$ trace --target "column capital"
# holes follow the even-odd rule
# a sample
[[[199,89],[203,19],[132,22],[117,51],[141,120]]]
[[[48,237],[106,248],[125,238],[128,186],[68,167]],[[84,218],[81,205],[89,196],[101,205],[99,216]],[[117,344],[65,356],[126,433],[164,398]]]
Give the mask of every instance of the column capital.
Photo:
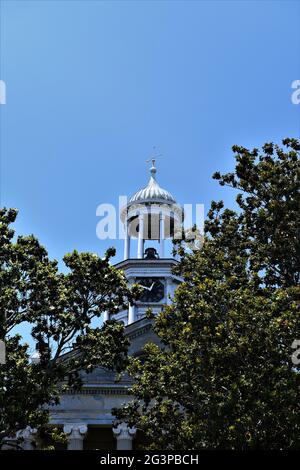
[[[84,439],[85,435],[87,432],[87,425],[82,423],[67,423],[69,424],[65,424],[63,428],[63,432],[69,436],[69,438],[74,439]]]
[[[82,423],[68,423],[64,425],[63,430],[64,432],[67,436],[68,440],[68,444],[67,446],[68,450],[82,450],[83,448],[83,441],[88,429],[86,424]]]
[[[136,428],[134,427],[129,427],[127,423],[123,422],[122,422],[115,428],[113,428],[113,432],[117,440],[128,440],[132,441],[136,433]]]

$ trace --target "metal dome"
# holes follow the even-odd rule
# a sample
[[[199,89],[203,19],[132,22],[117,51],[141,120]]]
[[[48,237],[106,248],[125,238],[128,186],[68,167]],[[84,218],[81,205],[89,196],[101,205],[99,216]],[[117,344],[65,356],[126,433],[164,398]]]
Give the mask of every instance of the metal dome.
[[[152,159],[152,166],[150,170],[151,174],[150,180],[146,186],[135,193],[129,200],[129,204],[149,202],[160,202],[172,204],[176,203],[175,199],[170,192],[160,187],[155,178],[156,170],[155,163],[155,159]]]
[[[170,204],[177,203],[171,193],[166,190],[161,188],[153,176],[152,175],[146,187],[143,188],[138,191],[129,199],[129,203],[149,202],[162,201],[166,203],[172,203]]]

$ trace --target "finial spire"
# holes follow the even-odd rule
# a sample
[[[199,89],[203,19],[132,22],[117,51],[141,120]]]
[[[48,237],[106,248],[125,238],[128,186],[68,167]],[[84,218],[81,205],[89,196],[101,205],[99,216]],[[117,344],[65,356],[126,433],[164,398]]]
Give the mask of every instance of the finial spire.
[[[156,179],[155,178],[155,177],[157,170],[156,165],[155,167],[156,159],[161,156],[163,155],[161,154],[155,156],[155,152],[156,148],[154,145],[153,150],[153,156],[152,156],[147,160],[146,161],[148,164],[151,160],[152,164],[152,165],[150,169],[151,174],[152,178]]]

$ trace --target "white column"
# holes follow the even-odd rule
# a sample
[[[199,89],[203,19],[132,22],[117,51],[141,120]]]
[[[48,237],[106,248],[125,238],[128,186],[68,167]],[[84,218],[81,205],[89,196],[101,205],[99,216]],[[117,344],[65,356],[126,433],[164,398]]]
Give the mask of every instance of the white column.
[[[164,238],[165,222],[162,214],[160,214],[159,225],[159,233],[160,241],[159,239],[160,245],[160,258],[163,258],[164,256]]]
[[[128,325],[136,321],[136,309],[135,305],[129,304],[128,313]]]
[[[103,323],[104,323],[109,320],[109,313],[106,311],[104,311],[103,314]]]
[[[115,428],[113,428],[113,432],[116,438],[117,442],[117,450],[132,450],[132,442],[134,437],[136,433],[136,428],[131,428],[125,423],[121,423]]]
[[[63,430],[65,434],[67,434],[68,443],[67,448],[69,450],[83,450],[83,441],[85,436],[87,432],[87,425],[79,423],[80,424],[65,424]]]
[[[129,302],[128,309],[128,314],[127,323],[128,325],[135,322],[136,320],[136,307],[134,304],[130,304]],[[128,287],[131,288],[135,282],[135,278],[132,278],[128,279]]]
[[[124,250],[124,260],[126,260],[130,258],[130,243],[129,226],[128,222],[126,219],[125,226],[125,233]]]
[[[139,223],[138,242],[138,259],[139,259],[143,258],[144,250],[144,241],[143,237],[144,233],[144,221],[143,214],[140,214],[139,217]]]
[[[34,450],[35,448],[34,446],[35,436],[37,433],[37,429],[27,426],[24,430],[20,431],[18,431],[16,435],[17,439],[22,437],[21,447],[25,450]]]

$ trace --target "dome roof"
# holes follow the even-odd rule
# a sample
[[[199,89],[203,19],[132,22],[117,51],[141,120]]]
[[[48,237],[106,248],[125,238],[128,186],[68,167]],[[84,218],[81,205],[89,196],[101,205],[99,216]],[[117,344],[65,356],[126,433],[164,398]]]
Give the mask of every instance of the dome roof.
[[[156,202],[160,202],[170,204],[176,204],[175,198],[173,197],[171,193],[164,189],[160,187],[156,180],[156,172],[155,159],[153,156],[152,161],[152,165],[150,169],[151,175],[148,185],[136,192],[129,200],[129,204],[139,203]]]
[[[160,187],[156,180],[154,176],[155,172],[151,171],[152,175],[147,185],[143,188],[136,192],[129,200],[129,204],[143,202],[152,202],[150,201],[157,202],[155,201],[169,203],[173,204],[176,203],[175,199],[170,192]]]
[[[170,192],[160,187],[160,186],[156,180],[156,174],[155,159],[153,156],[152,161],[152,167],[150,168],[151,176],[147,185],[133,194],[129,199],[126,205],[121,210],[121,219],[123,222],[128,218],[133,218],[137,215],[136,211],[140,211],[142,205],[146,205],[153,204],[153,209],[160,211],[163,205],[168,205],[173,214],[172,217],[176,217],[182,219],[183,217],[183,209],[177,204],[175,199]]]

